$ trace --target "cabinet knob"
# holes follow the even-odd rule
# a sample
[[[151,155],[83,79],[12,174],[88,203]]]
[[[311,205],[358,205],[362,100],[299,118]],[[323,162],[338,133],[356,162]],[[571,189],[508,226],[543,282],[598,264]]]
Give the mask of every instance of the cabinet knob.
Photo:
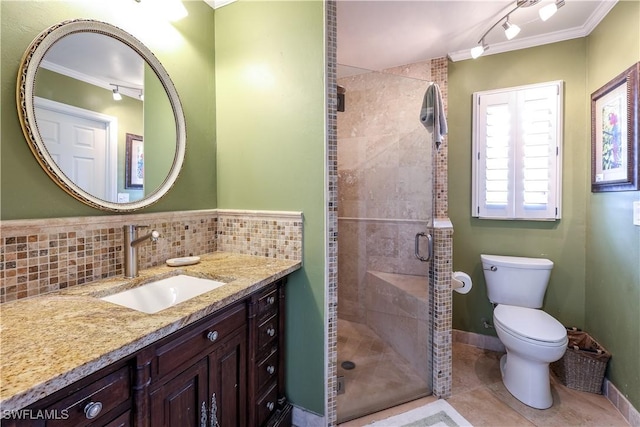
[[[267,303],[270,304],[274,304],[275,302],[275,297],[273,296],[271,296],[267,298]]]
[[[268,410],[272,412],[275,407],[275,406],[274,402],[268,402],[266,405]]]
[[[266,331],[267,335],[270,335],[268,336],[273,337],[275,334],[275,329],[273,327],[269,327]]]
[[[102,405],[103,406],[101,402],[89,402],[84,408],[84,412],[87,419],[93,419],[97,417],[100,413],[102,409]]]
[[[207,338],[210,340],[208,341],[214,342],[217,340],[218,336],[218,332],[216,331],[210,331],[209,333],[208,331]]]
[[[269,375],[272,375],[275,371],[275,367],[272,365],[268,365],[266,369]]]

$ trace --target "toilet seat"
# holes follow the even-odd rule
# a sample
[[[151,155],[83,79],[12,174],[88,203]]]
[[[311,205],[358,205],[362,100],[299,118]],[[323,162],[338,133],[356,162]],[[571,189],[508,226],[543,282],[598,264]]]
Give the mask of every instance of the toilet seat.
[[[506,332],[517,338],[537,345],[546,346],[553,346],[566,345],[568,340],[567,335],[566,328],[556,319],[542,310],[522,307],[499,304],[494,311],[494,323]]]

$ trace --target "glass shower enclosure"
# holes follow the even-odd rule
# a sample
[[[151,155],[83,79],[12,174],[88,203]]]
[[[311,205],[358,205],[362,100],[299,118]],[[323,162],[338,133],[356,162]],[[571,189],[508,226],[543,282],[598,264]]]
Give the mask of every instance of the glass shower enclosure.
[[[429,310],[429,263],[418,260],[415,253],[427,257],[427,240],[418,234],[428,232],[432,225],[434,206],[433,178],[434,162],[432,137],[419,120],[421,105],[430,81],[403,75],[400,68],[383,72],[375,72],[338,65],[338,84],[344,95],[344,111],[338,112],[338,383],[337,410],[338,422],[347,421],[431,394],[431,314]]]

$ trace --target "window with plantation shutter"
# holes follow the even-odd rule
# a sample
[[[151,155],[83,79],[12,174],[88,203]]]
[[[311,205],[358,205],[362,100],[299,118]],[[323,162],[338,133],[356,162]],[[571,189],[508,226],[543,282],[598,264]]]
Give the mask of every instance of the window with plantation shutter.
[[[537,220],[555,220],[561,218],[561,165],[562,129],[562,100],[563,86],[561,81],[474,93],[473,138],[473,161],[472,216],[489,219]]]

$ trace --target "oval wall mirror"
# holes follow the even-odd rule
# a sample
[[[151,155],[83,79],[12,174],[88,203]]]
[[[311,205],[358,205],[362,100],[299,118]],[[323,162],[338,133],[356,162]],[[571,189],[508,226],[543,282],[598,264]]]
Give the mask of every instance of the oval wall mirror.
[[[107,23],[91,20],[71,20],[55,25],[41,33],[31,44],[23,56],[18,75],[17,90],[18,113],[23,132],[29,146],[39,163],[56,184],[69,194],[84,203],[99,209],[117,212],[135,211],[155,203],[173,186],[179,174],[184,160],[186,141],[185,119],[177,92],[166,70],[149,49],[126,31]]]

